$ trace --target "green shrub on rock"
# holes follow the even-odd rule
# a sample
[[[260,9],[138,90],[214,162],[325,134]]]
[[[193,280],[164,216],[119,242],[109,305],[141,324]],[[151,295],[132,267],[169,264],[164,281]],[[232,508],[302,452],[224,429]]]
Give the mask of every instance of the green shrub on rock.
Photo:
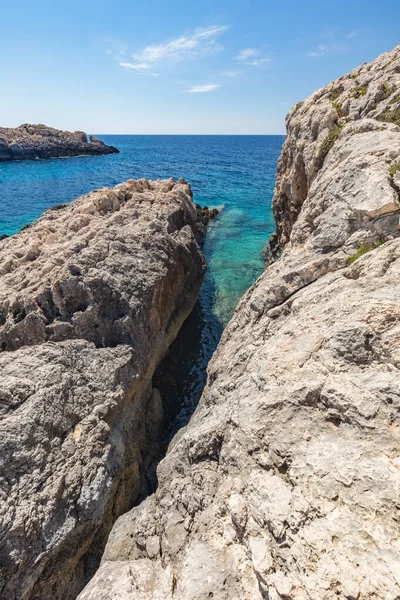
[[[329,100],[333,103],[340,97],[343,91],[343,87],[340,86],[340,87],[333,88],[330,92],[329,96]]]
[[[392,110],[385,110],[382,114],[377,117],[377,119],[384,122],[393,123],[397,125],[398,126],[400,126],[400,104],[399,106]]]
[[[367,87],[365,86],[356,86],[353,90],[352,95],[353,93],[353,97],[358,99],[359,98],[366,95],[367,91]]]
[[[302,100],[301,102],[297,102],[295,106],[295,110],[297,113],[297,109],[298,110],[302,107],[303,103]]]
[[[336,141],[339,137],[343,126],[335,125],[329,132],[325,139],[323,141],[320,147],[315,161],[316,166],[319,171],[322,167],[326,158],[326,157]]]
[[[355,254],[349,256],[346,260],[347,265],[351,265],[352,264],[359,258],[363,255],[382,245],[382,241],[378,241],[377,243],[371,244],[365,243],[361,243]]]
[[[391,165],[389,169],[389,175],[393,177],[397,171],[400,171],[400,164],[398,163]]]
[[[332,105],[334,109],[335,109],[339,116],[343,115],[342,114],[342,105],[338,102],[332,102]]]
[[[392,92],[390,86],[386,83],[384,83],[383,86],[383,100],[387,99],[391,94]]]
[[[398,102],[400,102],[400,94],[398,94],[387,104],[391,105],[396,104]]]

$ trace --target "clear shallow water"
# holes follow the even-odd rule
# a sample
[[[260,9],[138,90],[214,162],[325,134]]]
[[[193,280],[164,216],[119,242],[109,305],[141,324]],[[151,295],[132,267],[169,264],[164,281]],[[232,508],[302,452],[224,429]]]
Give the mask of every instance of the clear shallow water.
[[[261,252],[274,228],[271,205],[277,159],[283,142],[283,136],[115,136],[100,136],[105,142],[116,146],[122,152],[118,155],[4,163],[0,163],[0,234],[13,234],[52,205],[69,201],[82,194],[102,186],[113,186],[129,178],[145,177],[151,179],[174,177],[184,177],[192,186],[195,201],[202,205],[224,206],[221,216],[210,229],[204,249],[209,265],[209,276],[214,284],[213,312],[225,324],[230,317],[239,297],[255,280],[264,267]]]
[[[263,270],[263,250],[274,228],[271,206],[277,160],[285,136],[124,136],[98,135],[104,142],[116,146],[121,152],[117,155],[0,163],[0,234],[13,234],[52,205],[67,202],[84,193],[102,186],[113,186],[130,178],[184,178],[191,184],[195,201],[204,206],[224,207],[221,214],[209,228],[203,250],[208,263],[208,270],[195,311],[187,322],[170,356],[174,356],[175,368],[173,374],[169,363],[169,378],[164,377],[162,384],[166,389],[172,405],[179,394],[181,411],[177,424],[184,423],[196,404],[205,382],[205,368],[217,344],[223,328],[231,316],[239,298],[252,284]]]

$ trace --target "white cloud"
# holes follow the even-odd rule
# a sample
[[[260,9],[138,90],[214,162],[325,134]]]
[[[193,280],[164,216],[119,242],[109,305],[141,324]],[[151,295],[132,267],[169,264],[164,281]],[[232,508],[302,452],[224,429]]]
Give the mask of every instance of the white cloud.
[[[121,66],[125,68],[141,71],[149,69],[151,67],[146,63],[133,63],[121,62],[120,65]]]
[[[249,65],[253,66],[258,67],[270,61],[271,59],[267,57],[260,57],[260,51],[255,48],[248,48],[240,51],[236,57],[236,60],[243,64]]]
[[[357,31],[353,31],[349,33],[346,37],[346,39],[350,39],[355,37],[359,34],[358,33]]]
[[[155,63],[167,59],[178,59],[187,56],[194,56],[206,52],[220,50],[221,46],[216,41],[216,37],[228,29],[228,26],[211,26],[207,28],[199,28],[189,35],[183,35],[171,41],[157,45],[151,45],[146,47],[139,53],[133,55],[134,58],[139,61]]]
[[[149,70],[151,66],[146,63],[139,63],[119,62],[120,66],[127,69],[135,71],[137,73],[143,74],[151,76],[158,76],[158,74]]]
[[[253,66],[260,66],[263,64],[270,62],[271,59],[269,58],[259,58],[261,59],[256,59],[252,61],[251,61],[247,64],[251,64]]]
[[[208,84],[206,85],[201,85],[193,86],[187,90],[186,89],[186,93],[203,93],[212,91],[217,88],[220,87],[220,84]]]
[[[259,51],[257,49],[251,48],[247,48],[249,49],[244,49],[240,51],[236,58],[239,61],[248,61],[250,58],[255,57],[259,55]]]

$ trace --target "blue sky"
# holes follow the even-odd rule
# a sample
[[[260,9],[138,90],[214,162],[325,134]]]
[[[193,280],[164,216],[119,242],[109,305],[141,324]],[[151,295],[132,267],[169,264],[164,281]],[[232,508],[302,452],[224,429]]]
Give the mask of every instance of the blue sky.
[[[69,0],[63,3],[46,0],[12,2],[0,0],[0,71],[1,75],[0,126],[15,126],[25,122],[41,122],[61,128],[101,133],[126,133],[267,134],[284,133],[284,118],[291,106],[331,80],[400,43],[400,1],[346,0],[324,1],[190,0]]]

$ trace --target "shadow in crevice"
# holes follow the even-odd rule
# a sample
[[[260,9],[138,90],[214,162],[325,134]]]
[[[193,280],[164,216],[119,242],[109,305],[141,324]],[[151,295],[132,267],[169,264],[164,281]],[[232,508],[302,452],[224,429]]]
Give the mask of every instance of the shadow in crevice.
[[[217,346],[223,331],[223,326],[213,312],[216,290],[212,279],[208,274],[204,282],[197,302],[192,312],[183,325],[176,339],[158,367],[153,377],[153,387],[159,389],[163,400],[164,418],[159,443],[159,454],[148,478],[148,482],[153,492],[157,484],[155,472],[156,466],[165,455],[171,440],[178,430],[188,423],[198,404],[207,379],[207,366]]]

